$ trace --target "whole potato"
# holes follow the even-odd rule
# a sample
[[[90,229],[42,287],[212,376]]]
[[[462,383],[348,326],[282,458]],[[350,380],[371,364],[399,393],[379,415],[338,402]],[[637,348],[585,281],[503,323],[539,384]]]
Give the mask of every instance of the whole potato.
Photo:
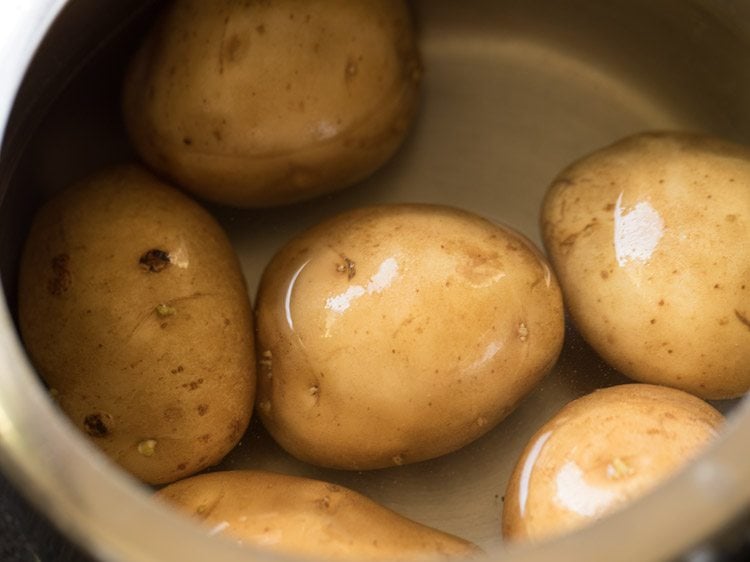
[[[578,161],[560,174],[552,185],[544,203],[542,223],[545,244],[562,287],[566,303],[580,332],[598,353],[618,370],[638,381],[673,386],[710,399],[737,397],[750,389],[750,179],[750,149],[710,137],[675,133],[650,133],[627,138]]]
[[[502,527],[504,538],[516,541],[545,539],[584,526],[625,505],[665,480],[699,452],[715,436],[723,421],[721,414],[700,399],[677,389],[643,384],[628,384],[596,391],[567,405],[535,434],[524,451],[513,473],[505,495]]]
[[[156,496],[209,526],[212,533],[222,533],[242,543],[267,548],[288,554],[327,559],[364,560],[405,560],[442,558],[477,555],[482,552],[470,542],[412,521],[349,489],[320,481],[259,471],[229,471],[199,475],[174,483],[158,492]]]
[[[178,0],[172,3],[134,58],[124,85],[124,118],[133,143],[145,162],[202,198],[238,206],[264,206],[298,201],[350,185],[371,174],[392,156],[405,137],[417,107],[420,64],[408,8],[403,0],[276,0],[272,2],[240,2],[233,0]]]
[[[21,260],[19,287],[19,323],[24,342],[35,366],[70,419],[116,462],[147,483],[167,483],[217,463],[239,441],[251,416],[255,387],[255,364],[251,312],[244,281],[228,238],[211,216],[191,200],[137,167],[123,167],[102,172],[52,198],[36,215]]]
[[[372,469],[420,461],[454,451],[482,435],[502,420],[555,363],[564,337],[560,288],[542,256],[519,234],[469,213],[447,207],[424,205],[392,205],[350,210],[313,228],[291,241],[272,260],[262,276],[256,306],[260,365],[257,407],[265,426],[281,446],[300,459],[323,466],[347,469]]]

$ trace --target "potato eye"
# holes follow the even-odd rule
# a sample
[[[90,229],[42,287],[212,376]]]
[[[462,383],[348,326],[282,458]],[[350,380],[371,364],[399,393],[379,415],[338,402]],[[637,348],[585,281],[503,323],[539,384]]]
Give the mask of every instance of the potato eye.
[[[146,252],[140,257],[139,262],[142,268],[147,271],[157,273],[165,269],[171,262],[168,252],[160,249],[151,249]]]

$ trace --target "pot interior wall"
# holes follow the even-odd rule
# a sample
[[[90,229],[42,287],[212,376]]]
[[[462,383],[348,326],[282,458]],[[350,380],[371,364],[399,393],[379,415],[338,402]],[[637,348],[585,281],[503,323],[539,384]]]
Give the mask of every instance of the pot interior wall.
[[[685,129],[709,132],[738,141],[750,142],[750,106],[747,102],[750,49],[750,20],[741,18],[748,8],[728,3],[669,1],[490,1],[442,2],[418,0],[415,5],[425,69],[423,103],[416,127],[397,157],[368,181],[340,193],[291,207],[254,211],[209,206],[228,231],[238,251],[252,296],[266,260],[293,234],[335,212],[365,203],[424,201],[460,206],[516,228],[539,243],[538,212],[544,191],[558,171],[578,157],[631,133],[652,129]],[[34,208],[49,195],[100,166],[134,159],[119,118],[119,89],[124,63],[154,11],[147,8],[121,32],[112,34],[92,25],[92,17],[106,17],[96,2],[73,2],[40,52],[19,101],[4,152],[0,222],[0,270],[8,302],[14,306],[18,255]],[[480,440],[451,455],[423,463],[384,470],[354,473],[325,470],[302,464],[280,450],[257,423],[218,468],[262,468],[330,480],[356,489],[409,517],[473,540],[486,548],[500,545],[499,528],[504,488],[513,465],[530,435],[566,402],[596,388],[628,381],[597,358],[571,327],[558,366],[509,418]],[[101,46],[85,65],[73,72],[93,45]],[[83,37],[75,49],[66,50],[67,37]],[[145,2],[122,3],[122,7],[144,7]],[[715,404],[729,412],[732,401]]]

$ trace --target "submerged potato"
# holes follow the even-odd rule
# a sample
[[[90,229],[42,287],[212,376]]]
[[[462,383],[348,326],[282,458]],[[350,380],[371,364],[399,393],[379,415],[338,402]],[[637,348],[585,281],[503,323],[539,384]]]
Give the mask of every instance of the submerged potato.
[[[447,207],[424,205],[396,205],[365,208],[346,212],[311,229],[286,245],[271,261],[262,277],[257,300],[257,325],[260,360],[258,410],[265,425],[280,445],[298,458],[318,465],[348,469],[371,469],[421,461],[456,450],[485,433],[503,419],[550,368],[559,354],[563,337],[562,297],[550,269],[528,240],[510,230],[468,213]]]
[[[409,11],[404,0],[277,0],[270,2],[178,0],[171,5],[135,57],[124,86],[124,118],[134,145],[147,163],[201,197],[238,206],[261,206],[292,202],[348,186],[368,176],[391,157],[405,137],[416,110],[420,67]]]
[[[584,526],[625,505],[666,479],[696,455],[713,438],[723,422],[721,414],[702,400],[680,390],[644,384],[628,384],[596,391],[567,405],[535,434],[527,446],[512,475],[505,495],[503,517],[503,536],[510,540],[541,540]]]
[[[731,398],[750,390],[750,169],[750,149],[705,136],[676,134],[644,134],[630,137],[578,161],[558,176],[545,199],[542,220],[544,239],[571,314],[582,335],[603,358],[620,371],[638,381],[673,386],[706,398]]]
[[[24,342],[32,360],[58,402],[74,423],[123,468],[150,484],[169,482],[217,463],[237,443],[248,423],[253,405],[255,378],[251,314],[246,288],[236,258],[223,231],[208,213],[183,195],[134,166],[105,171],[56,196],[37,213],[22,255],[19,284],[19,323]]]
[[[467,541],[409,520],[361,495],[346,488],[320,481],[259,471],[229,471],[200,475],[177,482],[159,491],[156,496],[201,521],[214,533],[221,533],[242,543],[307,557],[353,560],[406,560],[468,556],[481,553],[479,549]]]

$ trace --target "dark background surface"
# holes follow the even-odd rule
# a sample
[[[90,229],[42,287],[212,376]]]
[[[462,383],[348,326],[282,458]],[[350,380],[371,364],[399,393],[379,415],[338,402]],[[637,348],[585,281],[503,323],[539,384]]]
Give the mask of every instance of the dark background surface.
[[[21,497],[7,480],[0,473],[0,562],[94,562],[90,557],[86,556],[68,542],[35,510]]]

